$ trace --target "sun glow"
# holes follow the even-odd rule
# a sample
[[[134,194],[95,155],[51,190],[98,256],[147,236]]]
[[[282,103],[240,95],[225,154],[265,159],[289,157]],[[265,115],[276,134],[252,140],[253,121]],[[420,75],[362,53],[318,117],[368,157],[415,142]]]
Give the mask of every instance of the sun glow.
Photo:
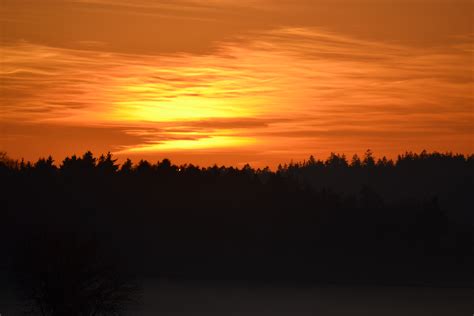
[[[196,67],[187,67],[185,63],[194,63],[182,59],[176,60],[150,60],[147,68],[132,66],[122,70],[127,76],[117,78],[111,84],[108,97],[113,102],[113,110],[109,116],[112,120],[125,121],[136,121],[169,122],[180,120],[189,120],[219,118],[252,117],[261,114],[264,104],[268,102],[268,95],[261,91],[268,91],[269,87],[265,85],[258,79],[252,77],[245,71],[224,64],[223,58],[212,56],[210,57],[191,57],[197,59],[195,63],[201,65]],[[213,67],[207,67],[206,64],[217,64]]]
[[[138,147],[128,148],[118,153],[127,153],[163,151],[176,150],[176,151],[194,149],[192,150],[235,147],[256,144],[256,140],[252,138],[229,136],[213,136],[205,137],[189,140],[182,139],[176,140],[167,140],[159,143],[149,144]]]
[[[251,117],[255,114],[249,109],[238,105],[240,100],[227,100],[217,99],[195,96],[182,96],[166,100],[161,99],[157,97],[144,100],[137,98],[135,101],[132,93],[130,100],[115,102],[116,108],[114,115],[120,120],[135,121],[167,122],[179,120],[218,118],[227,118],[247,116]]]

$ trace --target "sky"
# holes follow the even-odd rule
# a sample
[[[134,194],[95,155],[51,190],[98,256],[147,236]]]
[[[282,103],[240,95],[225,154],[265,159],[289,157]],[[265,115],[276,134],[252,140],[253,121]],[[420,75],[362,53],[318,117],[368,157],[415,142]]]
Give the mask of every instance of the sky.
[[[302,160],[309,157],[326,158],[331,152],[362,155],[369,148],[377,155],[393,158],[407,151],[448,151],[473,154],[474,104],[474,1],[468,0],[123,0],[2,0],[0,4],[0,151],[6,151],[10,157],[34,160],[52,154],[58,163],[66,156],[90,150],[97,154],[111,152],[118,158],[147,159],[153,161],[169,158],[176,163],[211,164],[241,166],[247,163],[257,167]]]

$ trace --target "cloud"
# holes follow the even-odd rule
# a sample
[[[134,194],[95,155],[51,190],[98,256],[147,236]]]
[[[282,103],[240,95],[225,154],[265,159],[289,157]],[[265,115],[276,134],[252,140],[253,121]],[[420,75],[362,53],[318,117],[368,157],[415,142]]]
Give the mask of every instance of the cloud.
[[[473,2],[469,0],[433,0],[397,1],[395,6],[392,0],[371,1],[361,0],[291,0],[172,0],[43,0],[39,1],[3,0],[0,9],[0,22],[2,26],[2,42],[13,42],[23,39],[34,44],[66,48],[97,50],[121,53],[136,53],[154,55],[179,53],[208,54],[214,52],[221,42],[254,32],[264,32],[280,28],[318,29],[376,42],[391,42],[416,47],[436,47],[451,46],[457,37],[472,33],[472,20]]]
[[[62,160],[65,156],[73,154],[81,154],[87,150],[91,150],[97,154],[117,150],[125,146],[138,145],[146,141],[145,137],[128,133],[125,127],[105,127],[56,125],[52,124],[34,124],[15,122],[0,121],[0,150],[8,152],[12,157],[17,158],[36,159],[51,154],[58,160]]]

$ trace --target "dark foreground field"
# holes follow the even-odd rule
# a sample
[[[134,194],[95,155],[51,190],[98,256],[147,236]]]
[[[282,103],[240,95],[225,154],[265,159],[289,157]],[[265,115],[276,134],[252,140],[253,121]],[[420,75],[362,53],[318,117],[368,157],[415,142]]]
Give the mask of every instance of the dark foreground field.
[[[171,282],[158,284],[150,281],[146,286],[144,311],[132,315],[203,315],[216,316],[220,315],[273,316],[293,315],[302,316],[344,316],[348,315],[375,316],[383,315],[388,316],[423,316],[472,315],[474,308],[474,289],[407,287],[334,286],[336,285],[303,287],[266,285],[255,286],[244,284]]]
[[[453,316],[472,315],[474,308],[474,289],[456,288],[406,287],[322,285],[316,286],[299,286],[257,285],[249,283],[170,281],[149,280],[143,283],[143,301],[124,314],[126,316],[251,316],[344,316],[348,315],[365,316]],[[20,312],[25,309],[20,302],[14,302],[10,296],[8,301],[3,292],[0,307],[2,315],[24,315]]]

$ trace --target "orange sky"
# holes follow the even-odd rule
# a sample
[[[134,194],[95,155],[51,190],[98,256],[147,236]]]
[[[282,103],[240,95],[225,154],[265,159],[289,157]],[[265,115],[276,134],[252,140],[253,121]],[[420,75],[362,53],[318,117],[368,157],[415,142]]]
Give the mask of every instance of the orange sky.
[[[110,151],[121,157],[156,160],[166,157],[177,163],[242,165],[248,162],[257,167],[307,158],[311,153],[323,159],[331,152],[362,154],[368,147],[378,155],[392,156],[407,151],[436,150],[473,154],[473,65],[474,42],[473,19],[474,6],[471,0],[273,0],[2,0],[0,7],[1,38],[0,61],[0,149],[13,157],[33,160],[51,154],[58,160],[74,153],[80,154],[89,149],[98,154]]]

